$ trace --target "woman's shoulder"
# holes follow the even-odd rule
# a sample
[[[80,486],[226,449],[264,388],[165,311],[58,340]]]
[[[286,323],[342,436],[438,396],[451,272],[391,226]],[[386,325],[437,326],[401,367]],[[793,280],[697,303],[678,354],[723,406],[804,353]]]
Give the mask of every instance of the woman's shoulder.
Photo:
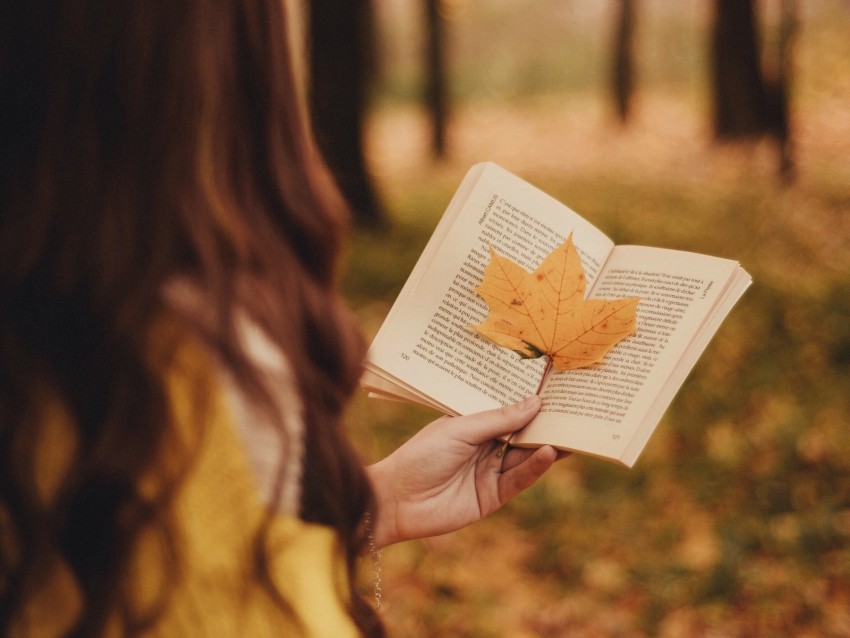
[[[216,352],[196,336],[183,332],[180,355],[168,365],[176,403],[184,402],[190,388],[199,383],[207,388],[219,404],[216,411],[226,413],[244,454],[263,502],[282,514],[296,515],[299,509],[301,476],[304,451],[304,426],[302,404],[290,366],[284,354],[246,312],[237,309],[233,315],[238,348],[254,369],[265,401],[260,403],[244,386]],[[210,331],[209,307],[201,288],[185,279],[171,281],[165,292],[166,301],[182,317],[189,317],[197,329]],[[163,331],[166,341],[174,326],[165,326]]]
[[[141,477],[140,490],[155,497],[172,488],[168,509],[168,532],[177,556],[171,556],[157,525],[145,530],[136,544],[123,583],[137,609],[160,610],[146,635],[357,636],[346,610],[345,569],[336,532],[329,527],[307,523],[298,518],[300,455],[294,472],[273,472],[275,464],[293,462],[287,455],[301,453],[301,426],[291,427],[291,420],[301,420],[297,398],[284,359],[266,348],[270,345],[246,327],[252,355],[279,390],[281,419],[290,423],[281,433],[268,411],[256,410],[206,345],[180,322],[168,317],[156,325],[150,345],[151,361],[160,364],[174,427],[166,439],[157,462]],[[79,609],[82,600],[71,570],[59,563],[47,585],[29,601],[23,622],[28,636],[60,635]],[[62,477],[63,455],[57,452],[72,447],[74,431],[60,402],[53,401],[43,414],[49,422],[44,430],[42,469],[39,488],[46,493],[53,492]],[[295,485],[285,488],[290,504],[272,503],[260,484],[265,471],[269,480],[293,474]],[[258,549],[262,546],[273,590],[269,589],[258,567]],[[266,467],[257,469],[257,450],[263,453]],[[272,590],[285,600],[287,607],[277,605]]]
[[[292,620],[278,609],[271,598],[264,593],[256,572],[257,531],[264,528],[263,542],[273,586],[292,608],[306,636],[338,636],[355,635],[338,585],[346,580],[336,533],[329,527],[306,523],[297,517],[297,503],[291,511],[270,511],[267,495],[259,488],[258,477],[267,469],[257,468],[250,451],[268,448],[279,453],[266,453],[265,463],[279,463],[288,446],[280,441],[280,432],[274,431],[239,393],[213,365],[201,368],[213,372],[205,382],[214,387],[208,395],[212,408],[198,445],[197,454],[175,500],[175,524],[181,536],[182,577],[162,624],[170,636],[186,619],[187,609],[207,615],[204,624],[209,628],[231,626],[234,635],[264,635],[266,629],[283,627]],[[188,343],[183,356],[204,358],[203,347]],[[178,397],[186,393],[180,373],[170,383]],[[274,442],[262,440],[275,434]]]

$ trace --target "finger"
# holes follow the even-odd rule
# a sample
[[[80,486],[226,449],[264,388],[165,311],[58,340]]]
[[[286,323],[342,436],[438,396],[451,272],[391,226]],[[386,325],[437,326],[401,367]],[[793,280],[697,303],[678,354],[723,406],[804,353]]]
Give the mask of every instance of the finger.
[[[558,451],[551,446],[544,446],[536,450],[520,463],[503,472],[499,478],[499,502],[503,504],[534,483],[547,471],[558,458]]]
[[[540,411],[541,401],[538,396],[530,396],[515,404],[495,409],[464,416],[448,419],[447,423],[454,428],[459,428],[458,433],[471,444],[477,445],[499,437],[508,435],[521,429]]]
[[[520,464],[535,452],[537,448],[525,448],[511,447],[504,455],[499,469],[503,473]],[[571,456],[574,452],[556,449],[556,456],[555,460],[558,461]]]
[[[500,473],[504,473],[526,461],[539,448],[527,448],[509,447],[506,453],[501,458],[499,469]]]

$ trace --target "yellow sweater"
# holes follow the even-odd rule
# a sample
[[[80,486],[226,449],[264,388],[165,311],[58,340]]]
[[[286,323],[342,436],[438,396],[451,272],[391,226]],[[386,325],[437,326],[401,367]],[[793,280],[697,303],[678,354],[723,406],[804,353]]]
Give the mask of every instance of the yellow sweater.
[[[301,624],[294,624],[290,615],[281,612],[254,577],[252,541],[265,511],[241,445],[209,368],[209,362],[200,349],[189,345],[182,347],[168,373],[168,384],[180,430],[193,442],[197,437],[192,420],[199,414],[193,405],[199,383],[208,384],[210,397],[204,410],[207,417],[200,447],[175,501],[175,523],[180,545],[180,577],[163,614],[148,635],[153,637],[210,636],[257,638],[291,636],[343,638],[360,635],[343,607],[346,591],[342,555],[333,529],[277,515],[268,534],[271,571],[278,589],[291,606]],[[59,635],[75,620],[81,600],[69,569],[59,565],[50,582],[29,605],[19,632],[12,635],[43,637]],[[143,605],[160,591],[161,564],[156,543],[142,541],[134,555],[131,585],[134,599]],[[60,410],[54,409],[45,447],[43,489],[49,493],[61,473],[61,450],[68,450],[70,429]]]

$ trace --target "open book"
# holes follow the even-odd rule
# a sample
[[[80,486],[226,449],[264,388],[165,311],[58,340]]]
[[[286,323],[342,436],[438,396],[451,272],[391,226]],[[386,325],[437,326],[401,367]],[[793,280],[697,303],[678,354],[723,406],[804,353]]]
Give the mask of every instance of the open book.
[[[737,300],[751,283],[751,278],[736,261],[676,250],[624,245],[619,246],[581,216],[518,177],[490,162],[473,166],[461,184],[370,347],[361,384],[371,395],[416,402],[456,416],[513,403],[540,390],[544,405],[534,421],[510,439],[513,446],[553,445],[557,448],[596,456],[632,466],[691,369]],[[636,333],[614,346],[599,365],[544,375],[545,359],[520,359],[516,353],[488,342],[468,327],[485,319],[489,307],[475,292],[489,260],[489,245],[531,272],[553,248],[560,245],[571,232],[586,273],[588,298],[639,297]]]

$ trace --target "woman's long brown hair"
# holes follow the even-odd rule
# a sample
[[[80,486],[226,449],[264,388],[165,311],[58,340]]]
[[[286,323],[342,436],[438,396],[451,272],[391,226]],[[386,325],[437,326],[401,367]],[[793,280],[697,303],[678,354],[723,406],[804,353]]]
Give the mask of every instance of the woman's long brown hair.
[[[305,411],[306,449],[301,516],[335,527],[345,547],[350,586],[362,540],[361,522],[372,495],[363,468],[341,432],[338,420],[358,378],[363,348],[361,337],[335,291],[335,274],[348,214],[312,144],[287,41],[288,25],[282,1],[178,2],[171,0],[69,0],[65,2],[32,0],[7,7],[0,25],[0,633],[5,635],[57,557],[72,568],[85,605],[71,636],[98,635],[108,618],[121,617],[126,635],[138,632],[152,617],[132,614],[133,603],[123,598],[121,580],[141,531],[158,526],[168,541],[167,491],[153,499],[139,492],[139,477],[154,464],[173,423],[162,371],[149,361],[152,326],[169,311],[162,289],[176,278],[190,278],[203,290],[214,320],[202,327],[185,318],[188,328],[203,336],[251,397],[271,403],[259,374],[239,347],[234,314],[238,307],[261,325],[290,361]],[[45,395],[59,399],[71,418],[78,442],[56,498],[47,503],[35,487]],[[365,635],[382,635],[372,609],[354,594],[350,611]],[[256,576],[273,589],[261,553]]]

